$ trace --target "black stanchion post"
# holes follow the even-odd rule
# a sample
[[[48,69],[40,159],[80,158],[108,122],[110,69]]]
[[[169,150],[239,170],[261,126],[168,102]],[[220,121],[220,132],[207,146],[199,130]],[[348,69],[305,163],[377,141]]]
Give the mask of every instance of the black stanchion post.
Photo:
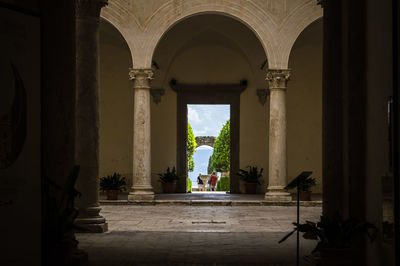
[[[289,183],[285,188],[286,189],[290,189],[297,188],[297,225],[299,224],[300,220],[300,188],[299,190],[300,183],[307,179],[312,173],[311,171],[304,171],[298,176]],[[297,229],[297,236],[296,255],[296,265],[299,266],[299,232]]]
[[[299,204],[300,199],[300,195],[299,182],[297,182],[297,224],[299,224],[300,212],[300,202]],[[297,230],[297,252],[296,265],[299,266],[299,230]]]

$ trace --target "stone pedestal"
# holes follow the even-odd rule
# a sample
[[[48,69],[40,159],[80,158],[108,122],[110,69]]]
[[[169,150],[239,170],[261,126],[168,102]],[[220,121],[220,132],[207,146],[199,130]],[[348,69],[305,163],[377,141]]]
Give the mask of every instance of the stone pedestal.
[[[76,164],[80,165],[80,173],[77,182],[77,190],[83,194],[77,203],[79,210],[79,215],[76,221],[77,224],[88,229],[92,232],[102,232],[107,231],[107,224],[104,217],[99,214],[101,209],[98,202],[99,188],[99,89],[98,52],[100,9],[106,5],[108,1],[102,0],[77,0],[76,3],[76,108],[76,134],[75,138],[76,148],[75,154]]]
[[[269,136],[269,184],[265,196],[265,200],[270,201],[291,201],[291,195],[283,189],[287,184],[287,158],[286,135],[286,94],[287,82],[290,76],[290,70],[285,70],[271,69],[268,70],[266,79],[269,83],[270,97],[270,113]]]
[[[128,196],[128,200],[136,201],[137,200],[154,200],[154,192],[151,183],[151,135],[150,112],[150,81],[153,75],[153,71],[150,69],[131,69],[129,75],[134,84],[134,109],[133,156],[133,178],[131,191]]]

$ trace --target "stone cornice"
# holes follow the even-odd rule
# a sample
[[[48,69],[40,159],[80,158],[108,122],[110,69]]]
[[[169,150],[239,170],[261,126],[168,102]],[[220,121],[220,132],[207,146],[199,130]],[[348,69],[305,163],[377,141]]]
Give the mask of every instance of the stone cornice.
[[[266,80],[268,81],[269,85],[269,89],[286,89],[288,80],[290,80],[290,76],[291,70],[289,69],[268,69],[267,71]]]
[[[150,82],[153,78],[154,73],[152,69],[130,69],[129,75],[129,79],[133,81],[134,83],[134,88],[137,89],[150,89]]]
[[[107,5],[108,5],[108,0],[75,0],[75,6],[76,16],[79,18],[99,18],[101,9],[102,8]]]

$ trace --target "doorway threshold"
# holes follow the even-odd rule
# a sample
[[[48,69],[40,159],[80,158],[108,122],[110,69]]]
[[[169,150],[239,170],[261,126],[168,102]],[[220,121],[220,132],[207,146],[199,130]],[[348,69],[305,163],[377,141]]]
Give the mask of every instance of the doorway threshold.
[[[200,206],[296,206],[296,201],[294,200],[288,202],[278,202],[266,201],[264,198],[264,194],[234,194],[223,192],[196,192],[192,193],[183,193],[161,194],[155,194],[155,200],[146,200],[128,201],[127,197],[127,193],[122,194],[119,196],[120,200],[106,200],[104,195],[100,195],[100,204],[103,205],[177,205]],[[314,194],[312,200],[313,201],[301,201],[299,206],[306,207],[322,207],[322,194]],[[295,199],[295,195],[291,195],[293,199]]]

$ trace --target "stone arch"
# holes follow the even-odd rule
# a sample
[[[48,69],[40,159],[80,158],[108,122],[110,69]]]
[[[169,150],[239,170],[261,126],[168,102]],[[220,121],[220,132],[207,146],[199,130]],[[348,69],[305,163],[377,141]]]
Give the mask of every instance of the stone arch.
[[[109,7],[101,9],[101,17],[115,27],[119,32],[127,44],[129,48],[132,59],[132,63],[136,57],[137,51],[137,43],[134,38],[135,34],[135,28],[125,26],[131,24],[129,12],[123,5],[118,5],[114,3],[119,1],[113,1],[109,3]]]
[[[214,147],[214,142],[215,144],[216,137],[212,136],[199,136],[195,137],[195,138],[197,145],[197,147],[205,145],[207,146]]]
[[[117,23],[113,22],[113,21],[108,19],[107,17],[102,16],[102,19],[104,19],[104,21],[108,23],[113,27],[114,27],[117,32],[118,30],[118,32],[128,47],[132,58],[133,53],[132,52],[131,42],[128,41],[127,37],[129,34],[124,31],[124,30],[119,27]],[[133,58],[132,59],[133,61]]]
[[[148,18],[141,22],[135,16],[132,11],[130,2],[126,0],[114,0],[109,2],[108,6],[102,9],[101,16],[114,25],[121,33],[128,44],[132,56],[133,68],[150,68],[152,64],[152,57],[157,45],[167,31],[176,24],[183,20],[199,14],[210,13],[214,13],[229,16],[239,21],[245,25],[256,35],[264,49],[266,55],[268,59],[267,67],[271,69],[285,69],[288,65],[288,60],[292,46],[299,35],[309,24],[322,16],[322,11],[321,7],[317,5],[315,0],[304,0],[300,2],[298,6],[284,17],[279,18],[271,11],[261,8],[257,5],[256,1],[226,0],[188,0],[184,1],[170,0],[163,4],[151,14]]]
[[[271,49],[276,41],[275,37],[276,22],[271,15],[261,9],[251,1],[230,1],[222,0],[217,2],[212,0],[191,0],[190,4],[183,1],[169,1],[158,10],[146,26],[145,30],[152,33],[150,38],[146,41],[144,56],[141,60],[140,64],[150,68],[152,58],[157,45],[167,31],[176,24],[184,20],[196,15],[208,13],[225,15],[233,18],[239,21],[248,27],[257,37],[260,41],[268,58],[269,62],[274,62],[276,57],[274,49]]]
[[[312,23],[317,20],[321,18],[323,14],[321,6],[316,5],[315,1],[307,1],[304,5],[300,6],[289,16],[285,20],[282,26],[280,31],[281,39],[280,43],[284,45],[276,48],[280,51],[278,53],[280,56],[277,61],[278,64],[276,68],[280,69],[284,69],[288,68],[290,54],[294,44],[297,39],[304,30]]]

